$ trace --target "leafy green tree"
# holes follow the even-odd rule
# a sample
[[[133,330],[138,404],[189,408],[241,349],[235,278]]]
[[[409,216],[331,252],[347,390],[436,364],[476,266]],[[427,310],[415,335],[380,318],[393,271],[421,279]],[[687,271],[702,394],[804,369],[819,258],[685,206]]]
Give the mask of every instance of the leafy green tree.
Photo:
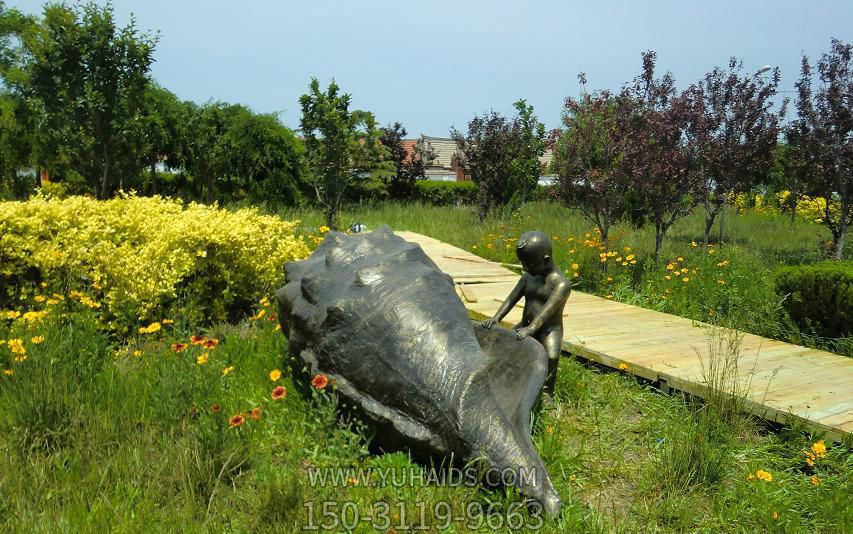
[[[227,135],[232,173],[238,177],[241,190],[256,199],[291,205],[299,203],[307,189],[307,170],[304,147],[291,130],[283,125],[277,116],[272,114],[239,114],[234,116]]]
[[[523,99],[519,99],[514,104],[517,114],[512,123],[512,132],[516,142],[509,168],[509,185],[514,198],[509,202],[524,205],[529,194],[538,184],[538,180],[542,173],[542,164],[540,160],[546,149],[546,136],[544,124],[539,122],[534,112],[534,108]]]
[[[33,104],[37,127],[34,138],[36,162],[53,171],[66,163],[75,171],[88,179],[101,198],[109,196],[120,184],[123,175],[139,168],[136,146],[139,124],[156,38],[139,32],[133,19],[123,28],[117,27],[111,3],[103,7],[91,2],[71,8],[63,4],[46,5],[41,19],[32,27],[19,29],[18,37],[24,52],[17,54],[19,74],[11,80],[17,92]]]
[[[336,217],[347,189],[353,184],[371,178],[384,178],[393,174],[394,168],[388,149],[379,141],[382,134],[371,112],[350,109],[351,95],[341,92],[339,87],[333,80],[323,92],[316,77],[311,79],[308,92],[300,97],[302,113],[300,124],[305,144],[307,157],[312,175],[311,179],[316,201],[324,211],[327,225],[331,228],[336,228]]]
[[[140,164],[148,168],[147,190],[157,195],[159,188],[157,173],[157,164],[161,162],[170,168],[178,168],[180,164],[180,154],[181,142],[186,134],[184,120],[186,113],[184,104],[171,92],[153,83],[146,89],[138,133],[139,139]]]

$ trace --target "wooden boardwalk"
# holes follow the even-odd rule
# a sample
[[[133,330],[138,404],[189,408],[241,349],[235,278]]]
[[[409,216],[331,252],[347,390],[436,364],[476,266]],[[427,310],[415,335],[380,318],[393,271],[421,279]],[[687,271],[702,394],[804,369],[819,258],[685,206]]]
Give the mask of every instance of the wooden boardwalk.
[[[563,349],[579,357],[628,372],[668,387],[701,396],[704,392],[703,367],[708,362],[712,327],[692,320],[573,291],[566,306]],[[742,333],[738,366],[742,390],[747,391],[747,410],[770,421],[802,420],[811,428],[825,431],[829,439],[838,440],[853,431],[853,358]],[[418,243],[440,268],[454,278],[459,294],[467,308],[491,317],[519,279],[518,275],[500,265],[430,237],[410,232],[396,232],[403,238]],[[504,320],[510,324],[520,321],[523,299]]]

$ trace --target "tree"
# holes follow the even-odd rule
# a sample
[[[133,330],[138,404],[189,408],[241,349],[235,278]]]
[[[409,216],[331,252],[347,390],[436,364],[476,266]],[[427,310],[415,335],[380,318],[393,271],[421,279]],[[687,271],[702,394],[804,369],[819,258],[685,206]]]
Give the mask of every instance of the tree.
[[[509,185],[521,206],[525,204],[528,195],[538,184],[538,180],[542,173],[542,164],[539,158],[543,156],[546,148],[546,136],[544,124],[538,121],[533,106],[527,104],[524,99],[520,99],[513,104],[517,114],[513,121],[512,130],[517,141],[509,170]]]
[[[460,163],[478,186],[478,214],[483,221],[490,211],[499,206],[520,204],[526,199],[526,195],[536,184],[540,175],[541,165],[538,158],[545,152],[545,126],[538,122],[531,107],[522,99],[514,104],[519,113],[511,120],[494,111],[473,118],[468,124],[467,135],[451,127],[451,136],[456,143],[459,153]]]
[[[307,168],[304,156],[304,148],[293,132],[282,124],[275,114],[250,114],[236,114],[226,134],[229,147],[231,174],[239,178],[239,183],[245,193],[257,199],[292,205],[297,204],[301,200],[306,187]]]
[[[848,229],[853,221],[853,69],[851,63],[853,46],[833,38],[829,52],[823,54],[817,65],[820,84],[815,94],[812,89],[812,69],[807,57],[803,55],[800,81],[796,84],[798,92],[797,103],[798,119],[789,131],[794,134],[787,139],[802,160],[803,169],[810,171],[801,175],[804,187],[810,195],[822,197],[826,200],[824,213],[821,221],[831,232],[834,245],[834,258],[843,259]]]
[[[727,195],[747,191],[768,175],[774,163],[774,150],[780,130],[780,122],[784,113],[784,104],[778,113],[773,112],[772,98],[776,94],[779,81],[779,69],[775,68],[769,80],[758,76],[741,76],[742,63],[731,57],[727,72],[718,67],[689,89],[692,102],[688,132],[696,160],[695,164],[703,180],[702,200],[706,209],[704,243],[709,243],[710,231],[717,216],[725,207]],[[723,241],[723,222],[721,218],[719,242]]]
[[[392,199],[410,199],[414,194],[416,181],[424,178],[426,167],[434,157],[432,151],[422,152],[417,144],[413,146],[411,155],[403,144],[407,131],[398,121],[382,129],[381,142],[389,151],[395,168],[395,173],[386,179],[386,186]]]
[[[661,249],[665,234],[675,221],[688,214],[697,203],[697,194],[700,190],[699,176],[692,167],[692,156],[693,148],[687,145],[685,135],[691,111],[691,100],[684,94],[677,95],[673,77],[668,73],[661,78],[655,78],[656,52],[643,52],[643,73],[620,93],[620,102],[626,112],[618,114],[617,141],[623,148],[622,170],[631,182],[633,190],[644,198],[649,217],[655,226],[655,262],[659,262]]]
[[[555,143],[552,168],[557,174],[557,195],[564,203],[577,209],[599,229],[604,246],[608,246],[609,230],[626,212],[631,184],[622,170],[622,151],[617,133],[617,114],[622,108],[608,91],[593,94],[585,93],[578,99],[566,98],[563,119],[564,128]]]
[[[512,130],[510,122],[502,114],[492,111],[481,116],[475,116],[468,124],[468,131],[466,136],[452,127],[451,136],[456,143],[461,164],[478,187],[477,200],[479,217],[482,222],[494,207],[506,204],[512,196],[508,184],[509,168],[512,157]]]
[[[341,92],[338,85],[332,80],[325,92],[321,90],[317,79],[312,77],[308,92],[300,97],[302,112],[300,126],[304,139],[316,201],[324,210],[327,227],[336,228],[336,217],[347,189],[352,183],[372,177],[383,178],[393,174],[393,166],[388,149],[380,142],[381,130],[377,128],[374,116],[369,112],[358,110],[350,111],[351,95]]]
[[[152,192],[157,195],[158,189],[158,180],[156,170],[158,162],[162,162],[171,168],[179,167],[181,141],[186,134],[184,130],[185,107],[183,103],[171,92],[153,83],[146,88],[139,130],[140,137],[139,146],[142,160],[140,164],[149,167],[149,184]]]
[[[139,169],[134,142],[138,139],[137,132],[156,38],[138,32],[133,17],[125,28],[117,28],[111,4],[101,7],[91,2],[72,9],[62,4],[47,5],[36,29],[19,34],[26,53],[18,56],[26,62],[20,67],[24,75],[15,80],[19,93],[33,101],[38,127],[35,133],[36,157],[43,166],[53,169],[62,164],[63,156],[74,170],[92,182],[100,197],[105,198],[119,185],[117,170]]]

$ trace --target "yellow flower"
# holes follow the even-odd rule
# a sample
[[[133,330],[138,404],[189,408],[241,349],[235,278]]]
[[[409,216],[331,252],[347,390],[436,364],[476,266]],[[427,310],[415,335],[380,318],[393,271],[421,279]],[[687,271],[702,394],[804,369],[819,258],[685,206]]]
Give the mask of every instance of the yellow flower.
[[[682,280],[684,283],[688,283],[689,282],[689,278],[688,277],[684,277],[683,279],[682,277]]]
[[[48,285],[47,282],[42,282],[40,285],[41,288],[47,288]]]
[[[578,272],[574,272],[573,274],[573,278],[577,278],[579,277],[579,273]]]
[[[39,344],[43,342],[45,338],[42,336],[35,336],[31,338],[31,342],[34,344]]]
[[[37,295],[34,299],[35,301],[40,303],[45,301],[46,300],[44,296],[40,295]]]
[[[826,448],[824,440],[820,440],[811,445],[811,449],[818,458],[825,458],[826,452]]]
[[[222,372],[223,376],[227,375],[233,371],[235,370],[234,366],[231,366],[224,368]]]
[[[59,301],[55,299],[47,299],[46,304],[46,305],[51,306],[58,304]]]
[[[553,434],[554,430],[553,426],[550,426],[550,425],[546,427],[545,431],[549,434]]]
[[[197,358],[197,364],[202,365],[206,364],[207,363],[209,359],[209,354],[206,352],[202,352]]]
[[[677,260],[678,262],[682,262],[684,261],[683,258],[684,257],[678,257]]]
[[[264,306],[265,306],[269,305],[269,301],[268,297],[264,296],[259,302],[259,305]]]
[[[666,266],[666,269],[671,271],[674,270],[674,265],[672,263],[668,263]]]
[[[140,357],[144,354],[143,353],[142,351],[137,349],[138,350],[134,350],[132,354],[135,357]]]
[[[633,254],[629,254],[625,259],[629,261],[633,260],[635,257],[635,255]]]
[[[629,365],[627,363],[623,362],[621,363],[620,363],[618,367],[620,370],[625,371],[629,368]]]
[[[140,327],[138,331],[139,333],[144,334],[156,333],[156,332],[160,331],[162,326],[160,322],[154,322],[146,327]]]
[[[170,325],[174,324],[174,320],[168,319],[164,319],[160,322],[164,325]]]
[[[815,475],[812,475],[810,478],[811,483],[816,486],[821,484],[822,481],[819,476]]]
[[[774,520],[778,520],[779,518],[779,513],[777,511],[773,511],[772,513],[772,517]]]
[[[493,249],[493,244],[491,243],[487,243],[486,246],[489,249]]]
[[[272,381],[276,381],[280,379],[282,373],[279,369],[275,369],[269,372],[269,379]]]
[[[322,233],[326,233],[330,231],[330,229],[329,227],[325,225],[321,225],[318,229],[318,230],[322,235]]]
[[[573,263],[571,266],[573,270],[577,270],[579,269],[579,265],[577,263]]]
[[[7,376],[9,376],[13,375],[14,371],[11,369],[4,369],[3,374]]]
[[[613,278],[611,277],[607,277],[607,282],[613,282]]]
[[[755,474],[755,478],[768,482],[769,482],[773,480],[772,474],[770,472],[763,470],[757,470]]]
[[[691,245],[692,247],[696,247],[698,246],[697,242],[693,241],[691,241]]]
[[[667,280],[671,280],[671,276],[670,275],[666,275],[663,277]]]
[[[607,297],[605,298],[609,299],[613,299],[613,295],[611,294],[605,296]]]
[[[576,251],[577,250],[573,248],[569,250],[569,253],[574,254]]]
[[[22,355],[26,354],[26,350],[21,339],[9,339],[7,342],[8,347],[13,354],[17,354]]]
[[[709,255],[712,255],[716,253],[716,250],[712,249],[711,248],[708,252]]]
[[[207,256],[207,251],[203,249],[196,251],[196,255],[197,257],[206,258]]]
[[[281,329],[281,325],[280,324],[276,324],[274,330],[275,331],[279,331]]]
[[[475,243],[472,247],[472,249],[476,250],[478,248],[476,244]]]
[[[622,266],[627,266],[628,264],[628,262],[627,261],[623,261],[622,264]]]
[[[20,311],[16,311],[12,310],[14,311],[8,311],[6,314],[6,318],[10,320],[18,319],[21,315]]]
[[[721,285],[725,285],[727,283],[723,280],[718,280],[717,283]]]

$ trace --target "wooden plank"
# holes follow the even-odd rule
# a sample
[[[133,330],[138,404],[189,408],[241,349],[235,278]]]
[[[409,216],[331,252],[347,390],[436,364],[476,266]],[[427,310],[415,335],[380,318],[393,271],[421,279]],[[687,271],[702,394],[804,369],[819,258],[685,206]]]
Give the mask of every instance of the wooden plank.
[[[470,303],[474,303],[478,302],[478,298],[476,294],[470,287],[465,285],[466,284],[461,284],[459,287],[462,294],[465,300]]]

